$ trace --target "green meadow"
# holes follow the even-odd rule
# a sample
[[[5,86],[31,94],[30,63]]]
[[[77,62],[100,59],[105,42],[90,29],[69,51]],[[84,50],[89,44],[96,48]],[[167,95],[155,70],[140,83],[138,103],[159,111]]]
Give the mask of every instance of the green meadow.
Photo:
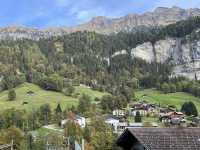
[[[165,94],[161,92],[154,89],[143,89],[145,90],[140,90],[136,92],[136,95],[137,99],[146,101],[148,102],[160,104],[162,106],[173,105],[180,109],[183,103],[188,101],[192,101],[195,104],[199,111],[200,113],[200,98],[195,97],[192,95],[187,93],[181,92]]]
[[[79,95],[75,97],[73,97],[65,96],[63,93],[50,91],[45,90],[34,84],[29,83],[25,83],[15,88],[16,96],[17,94],[16,100],[12,101],[8,101],[8,91],[4,91],[0,93],[0,106],[1,110],[3,110],[11,108],[20,109],[24,109],[28,111],[39,108],[42,105],[48,103],[52,107],[50,108],[55,109],[58,103],[60,103],[63,109],[71,107],[72,105],[77,106],[78,104],[78,97],[82,95],[82,94],[86,94],[90,96],[93,101],[96,97],[100,98],[107,93],[100,92],[90,89],[83,87],[75,87],[75,95]],[[27,93],[31,91],[34,94],[29,94]],[[28,104],[23,104],[25,102]]]

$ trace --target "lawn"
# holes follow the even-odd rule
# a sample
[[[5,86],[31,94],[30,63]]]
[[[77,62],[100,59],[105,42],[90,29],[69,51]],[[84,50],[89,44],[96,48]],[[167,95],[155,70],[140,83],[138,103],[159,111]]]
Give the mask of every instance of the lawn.
[[[192,101],[197,107],[200,113],[200,99],[191,95],[191,94],[186,93],[182,92],[173,93],[165,94],[159,91],[152,89],[146,89],[144,90],[140,90],[136,92],[136,97],[140,100],[144,100],[152,103],[156,103],[159,104],[159,102],[161,106],[174,105],[179,109],[180,109],[183,103],[187,101]]]
[[[4,109],[12,108],[21,109],[32,110],[32,109],[40,107],[43,104],[49,103],[51,106],[54,110],[58,103],[60,103],[62,108],[70,107],[73,105],[75,105],[75,107],[78,103],[78,99],[70,97],[68,97],[63,94],[58,92],[48,91],[42,89],[38,86],[33,84],[27,83],[25,83],[15,88],[15,90],[17,97],[15,101],[8,101],[8,91],[1,92],[0,95],[0,104],[1,110]],[[33,93],[32,95],[26,93],[30,91],[34,92]],[[23,102],[28,102],[28,104],[23,105]]]
[[[29,83],[25,83],[15,88],[15,90],[17,97],[15,101],[8,101],[8,91],[4,91],[0,93],[0,106],[1,110],[10,109],[8,108],[24,109],[29,111],[33,109],[39,108],[42,104],[46,104],[46,103],[50,104],[51,108],[54,109],[55,109],[58,103],[60,103],[62,108],[63,109],[71,107],[72,105],[77,106],[78,104],[78,98],[70,97],[58,92],[48,91],[45,90],[34,84]],[[75,86],[75,93],[79,95],[86,94],[90,96],[93,101],[96,97],[100,98],[104,95],[109,93],[98,92],[100,91],[95,91],[86,87],[81,86],[77,86],[76,88]],[[33,94],[28,94],[29,90],[33,92]],[[23,102],[27,102],[28,104],[23,105]]]
[[[87,87],[81,86],[76,86],[75,89],[75,93],[78,95],[86,94],[86,95],[90,96],[91,100],[94,100],[96,98],[101,98],[105,95],[109,95],[108,94],[107,92],[102,92],[93,90]]]

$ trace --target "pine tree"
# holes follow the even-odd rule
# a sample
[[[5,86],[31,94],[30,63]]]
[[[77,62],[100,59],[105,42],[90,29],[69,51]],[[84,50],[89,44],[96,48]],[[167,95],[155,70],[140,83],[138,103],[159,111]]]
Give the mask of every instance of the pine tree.
[[[61,113],[62,113],[62,110],[60,104],[59,102],[55,110],[56,114]]]

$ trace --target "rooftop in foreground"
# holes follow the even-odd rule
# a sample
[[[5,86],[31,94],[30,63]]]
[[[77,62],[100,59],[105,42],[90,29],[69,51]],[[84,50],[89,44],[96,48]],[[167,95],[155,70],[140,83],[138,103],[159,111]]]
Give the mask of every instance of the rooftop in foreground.
[[[200,150],[200,128],[127,128],[124,132],[118,139],[117,141],[117,145],[121,147],[125,150]]]

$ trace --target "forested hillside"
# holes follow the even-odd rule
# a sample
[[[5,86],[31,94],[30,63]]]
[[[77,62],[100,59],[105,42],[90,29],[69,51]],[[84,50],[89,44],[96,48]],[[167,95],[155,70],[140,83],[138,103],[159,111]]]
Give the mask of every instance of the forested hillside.
[[[107,35],[103,35],[93,32],[77,32],[63,36],[46,39],[42,39],[38,41],[26,40],[26,39],[14,41],[0,41],[0,73],[1,79],[0,86],[2,90],[13,88],[17,85],[26,81],[35,83],[48,90],[61,91],[70,85],[76,85],[82,83],[97,89],[104,90],[114,93],[117,92],[120,86],[131,88],[136,88],[140,82],[140,86],[149,87],[155,87],[157,83],[169,82],[172,69],[175,62],[170,59],[162,63],[157,61],[149,62],[133,56],[132,53],[132,49],[145,42],[149,42],[153,45],[158,41],[167,38],[188,38],[193,41],[198,40],[200,35],[198,31],[200,24],[200,17],[194,17],[185,21],[181,21],[164,27],[142,27],[136,31],[128,32],[121,32],[117,34]]]

